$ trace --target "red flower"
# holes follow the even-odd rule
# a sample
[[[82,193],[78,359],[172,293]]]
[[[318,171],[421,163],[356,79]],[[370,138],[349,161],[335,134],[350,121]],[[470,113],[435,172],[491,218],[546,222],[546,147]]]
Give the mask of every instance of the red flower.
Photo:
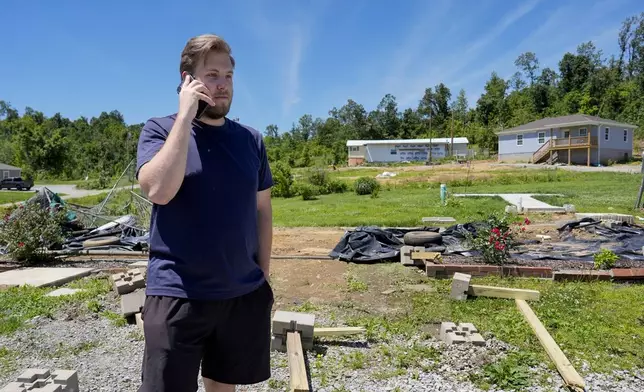
[[[493,233],[497,235],[500,235],[500,230],[497,228],[493,228],[492,230],[492,234]]]
[[[524,231],[525,231],[525,227],[522,227],[521,230]]]
[[[494,242],[494,238],[495,237],[491,236],[489,238],[489,243],[493,243]]]
[[[24,242],[19,242],[18,245],[18,247],[24,247],[25,243],[24,245]]]
[[[504,250],[505,246],[504,244],[500,244],[498,241],[495,245],[495,249],[499,250],[500,251]]]
[[[524,221],[525,225],[529,225],[531,222],[529,219],[529,218],[526,217]]]

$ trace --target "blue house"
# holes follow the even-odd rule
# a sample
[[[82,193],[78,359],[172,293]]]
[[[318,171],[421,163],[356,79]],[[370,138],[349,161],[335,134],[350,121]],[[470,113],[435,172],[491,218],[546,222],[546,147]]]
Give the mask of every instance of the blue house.
[[[588,115],[577,114],[552,118],[546,118],[535,121],[513,128],[497,132],[498,140],[498,160],[504,162],[557,163],[595,165],[599,163],[606,164],[609,160],[614,162],[627,161],[633,156],[633,134],[637,126]]]

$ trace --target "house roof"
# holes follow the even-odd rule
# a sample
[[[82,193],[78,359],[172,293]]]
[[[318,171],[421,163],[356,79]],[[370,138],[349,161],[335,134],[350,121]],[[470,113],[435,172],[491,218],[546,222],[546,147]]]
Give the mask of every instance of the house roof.
[[[550,118],[552,117],[545,118],[515,127],[497,132],[497,134],[504,134],[522,132],[541,130],[552,128],[557,128],[573,126],[594,125],[598,124],[614,126],[624,128],[637,128],[637,126],[632,124],[622,123],[613,120],[582,114],[577,114],[571,115]]]
[[[21,168],[9,165],[2,163],[0,163],[0,170],[22,170]]]
[[[401,139],[379,140],[347,140],[346,145],[351,146],[377,145],[398,144],[447,144],[451,143],[452,139],[450,138],[433,138],[431,139],[428,138],[424,139]],[[453,144],[468,144],[469,142],[466,137],[453,137]]]

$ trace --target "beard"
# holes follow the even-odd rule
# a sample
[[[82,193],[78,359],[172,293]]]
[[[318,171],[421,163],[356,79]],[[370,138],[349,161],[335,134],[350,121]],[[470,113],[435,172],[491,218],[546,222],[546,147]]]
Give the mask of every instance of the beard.
[[[232,101],[232,96],[226,103],[222,103],[216,102],[218,104],[215,106],[208,106],[204,111],[201,117],[216,120],[220,119],[224,117],[229,113]]]

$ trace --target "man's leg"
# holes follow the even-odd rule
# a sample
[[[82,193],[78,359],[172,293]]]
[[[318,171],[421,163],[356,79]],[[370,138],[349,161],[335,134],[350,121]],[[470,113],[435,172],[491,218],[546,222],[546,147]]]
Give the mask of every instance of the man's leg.
[[[216,316],[220,320],[215,327],[215,331],[206,344],[202,366],[202,374],[207,392],[233,392],[235,385],[248,384],[255,384],[269,379],[271,374],[270,369],[271,315],[274,298],[270,285],[266,282],[255,291],[241,297],[229,300],[221,304],[221,313]]]
[[[202,305],[193,303],[188,300],[168,297],[151,296],[146,298],[142,315],[144,322],[145,350],[142,367],[142,385],[138,392],[196,392],[198,388],[197,382],[203,351],[203,347],[207,337],[212,332],[212,324],[204,322],[204,318],[197,316],[200,312]]]

